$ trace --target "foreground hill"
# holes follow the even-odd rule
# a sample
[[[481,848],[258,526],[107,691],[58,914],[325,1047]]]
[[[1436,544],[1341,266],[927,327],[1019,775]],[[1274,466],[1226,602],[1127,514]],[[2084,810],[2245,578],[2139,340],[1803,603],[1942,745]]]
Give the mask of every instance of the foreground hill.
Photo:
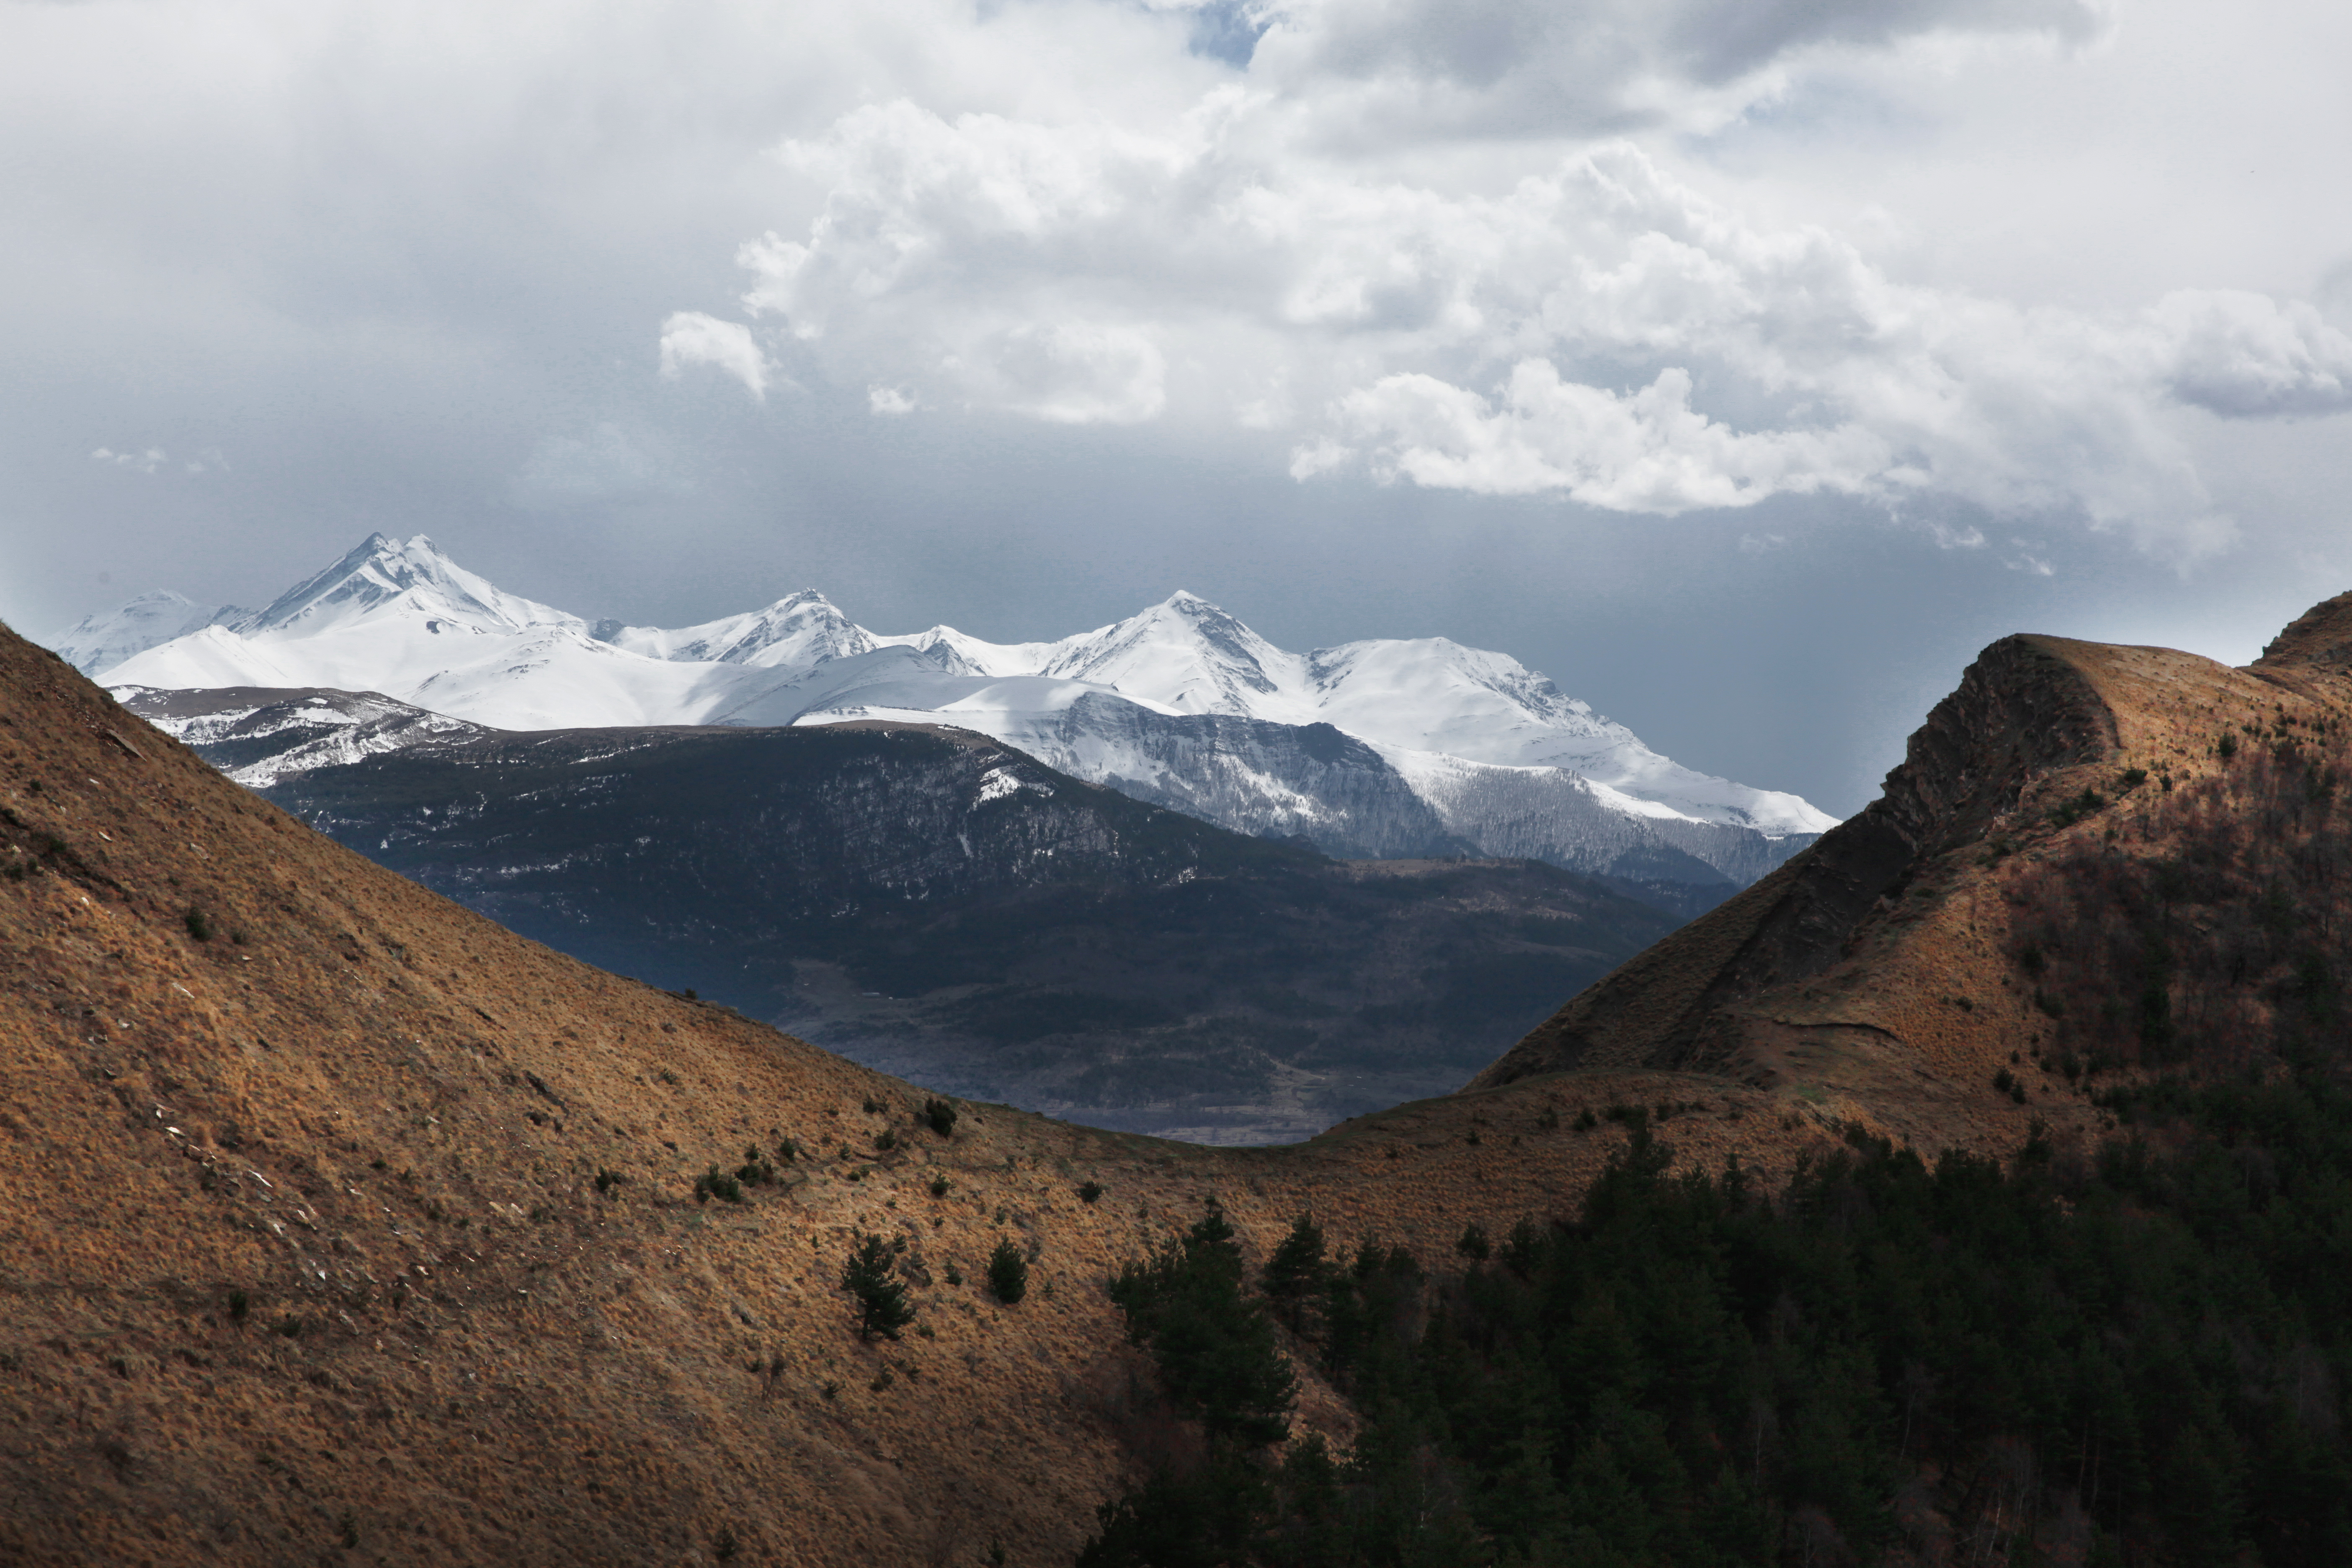
[[[2352,702],[2352,594],[2315,606],[2243,669],[2169,649],[2014,636],[1989,647],[1913,739],[1880,800],[1787,866],[1582,993],[1472,1081],[1486,1089],[1568,1068],[1691,1069],[1803,1094],[1840,1114],[1929,1149],[2035,1116],[2084,1125],[2099,1073],[2167,1067],[2196,1055],[2242,1063],[2275,1058],[2278,1030],[2299,1016],[2333,1019],[2347,966],[2339,928],[2352,846],[2339,810]]]
[[[1217,1197],[1255,1259],[1310,1207],[1343,1236],[1379,1235],[1440,1266],[1465,1223],[1502,1232],[1583,1189],[1622,1139],[1576,1128],[1577,1102],[1535,1088],[1370,1117],[1306,1150],[1217,1152],[1088,1130],[967,1101],[944,1138],[919,1119],[929,1095],[719,1009],[598,972],[503,930],[337,846],[146,730],[49,654],[0,631],[0,1559],[23,1563],[696,1562],[855,1563],[978,1561],[993,1540],[1020,1563],[1065,1562],[1154,1449],[1150,1383],[1100,1281]],[[898,1342],[859,1342],[837,1276],[859,1233],[895,1237],[921,1327]],[[1692,1159],[1770,1158],[1760,1096],[1636,1077],[1616,1093],[1707,1104],[1679,1121]],[[753,1149],[777,1172],[738,1205],[694,1200],[695,1178]],[[1003,1238],[1032,1258],[1028,1298],[1006,1308],[981,1288],[982,1263]],[[1307,1367],[1300,1421],[1344,1442],[1355,1418]]]

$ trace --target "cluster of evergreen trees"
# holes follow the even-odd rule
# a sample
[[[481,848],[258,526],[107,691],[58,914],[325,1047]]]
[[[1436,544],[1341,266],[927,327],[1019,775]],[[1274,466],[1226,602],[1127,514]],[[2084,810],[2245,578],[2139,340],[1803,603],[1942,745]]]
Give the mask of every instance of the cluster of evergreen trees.
[[[1086,1567],[1485,1563],[1675,1564],[1871,1562],[1893,1552],[2006,1562],[2339,1563],[2352,1561],[2352,1462],[2340,1397],[2352,1361],[2352,1090],[2310,1066],[2218,1085],[2171,1081],[2118,1101],[2131,1134],[2085,1156],[2036,1137],[2010,1164],[1955,1154],[1934,1164],[1859,1135],[1769,1198],[1739,1172],[1670,1173],[1671,1153],[1641,1121],[1572,1224],[1520,1226],[1463,1273],[1426,1279],[1410,1255],[1368,1242],[1337,1260],[1303,1219],[1251,1289],[1230,1232],[1213,1214],[1178,1246],[1126,1270],[1112,1288],[1177,1406],[1204,1424],[1207,1458],[1106,1506]],[[1292,1394],[1275,1323],[1353,1400],[1366,1426],[1343,1464],[1309,1438],[1281,1447]]]

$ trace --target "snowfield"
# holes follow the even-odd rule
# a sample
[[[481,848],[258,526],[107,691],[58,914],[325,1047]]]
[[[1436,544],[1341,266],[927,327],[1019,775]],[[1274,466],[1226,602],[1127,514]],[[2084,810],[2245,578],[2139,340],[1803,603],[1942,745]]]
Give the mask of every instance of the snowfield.
[[[1053,642],[993,645],[945,626],[881,637],[854,624],[819,593],[803,590],[758,610],[676,630],[595,622],[506,593],[453,562],[423,535],[398,542],[379,534],[258,612],[208,608],[155,593],[72,627],[58,648],[109,687],[168,691],[245,688],[376,694],[432,715],[508,731],[656,725],[792,725],[877,719],[952,725],[985,733],[1070,773],[1254,833],[1304,837],[1337,853],[1383,855],[1444,852],[1528,856],[1582,869],[1603,868],[1627,856],[1687,858],[1743,886],[1837,822],[1793,794],[1757,788],[1684,768],[1507,655],[1436,638],[1367,640],[1299,655],[1277,647],[1214,605],[1182,591],[1129,618]],[[437,731],[421,721],[352,710],[372,750]],[[320,761],[349,748],[307,747]]]

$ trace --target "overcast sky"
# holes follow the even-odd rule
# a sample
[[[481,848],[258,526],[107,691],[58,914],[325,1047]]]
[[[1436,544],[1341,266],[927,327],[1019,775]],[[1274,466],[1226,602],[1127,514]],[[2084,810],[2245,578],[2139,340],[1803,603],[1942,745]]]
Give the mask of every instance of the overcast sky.
[[[2013,629],[2170,644],[2242,662],[2293,614],[2352,582],[2352,6],[2299,0],[1360,0],[583,4],[580,1],[0,4],[0,619],[38,637],[147,587],[257,605],[366,533],[425,531],[502,586],[586,615],[682,625],[814,586],[877,631],[947,623],[999,641],[1062,636],[1189,587],[1296,649],[1365,637],[1440,635],[1514,653],[1685,763],[1853,812],[1978,647]]]

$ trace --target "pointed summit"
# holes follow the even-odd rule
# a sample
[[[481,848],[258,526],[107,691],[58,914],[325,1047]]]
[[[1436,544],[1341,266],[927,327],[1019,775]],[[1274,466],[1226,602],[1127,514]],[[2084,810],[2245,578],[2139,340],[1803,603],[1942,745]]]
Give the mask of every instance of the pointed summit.
[[[1219,789],[1255,768],[1223,749],[1239,731],[1201,726],[1222,739],[1168,757],[1129,743],[1160,719],[1209,718],[1328,728],[1372,747],[1446,816],[1448,830],[1465,842],[1516,844],[1530,821],[1583,821],[1604,791],[1616,816],[1735,830],[1787,853],[1833,822],[1799,798],[1694,772],[1657,753],[1509,656],[1433,638],[1357,642],[1304,656],[1283,650],[1204,596],[1181,588],[1128,618],[1056,641],[992,644],[941,626],[909,635],[877,636],[849,621],[822,593],[804,588],[757,610],[677,629],[590,621],[509,595],[463,569],[422,533],[401,542],[378,532],[261,611],[172,638],[105,669],[110,684],[171,689],[269,686],[372,690],[461,719],[518,730],[642,723],[823,722],[824,714],[871,714],[951,722],[1055,752],[1055,761],[1099,782],[1158,778],[1171,767],[1196,774],[1186,789]],[[1754,875],[1746,838],[1730,849],[1690,851],[1729,875]],[[1117,712],[1099,733],[1076,712]]]
[[[243,618],[231,628],[243,635],[299,632],[306,635],[379,612],[399,601],[435,622],[448,622],[454,629],[509,633],[536,626],[582,625],[578,617],[502,592],[457,563],[420,532],[403,544],[375,531],[338,562],[293,588],[257,614]]]
[[[2250,668],[2273,672],[2302,670],[2334,675],[2352,671],[2352,592],[2324,600],[2295,619],[2264,647],[2262,655]]]
[[[1309,721],[1304,705],[1304,665],[1298,657],[1279,649],[1217,605],[1181,589],[1161,603],[1096,632],[1067,640],[1039,673],[1051,677],[1081,679],[1186,712],[1215,712],[1296,722]]]

